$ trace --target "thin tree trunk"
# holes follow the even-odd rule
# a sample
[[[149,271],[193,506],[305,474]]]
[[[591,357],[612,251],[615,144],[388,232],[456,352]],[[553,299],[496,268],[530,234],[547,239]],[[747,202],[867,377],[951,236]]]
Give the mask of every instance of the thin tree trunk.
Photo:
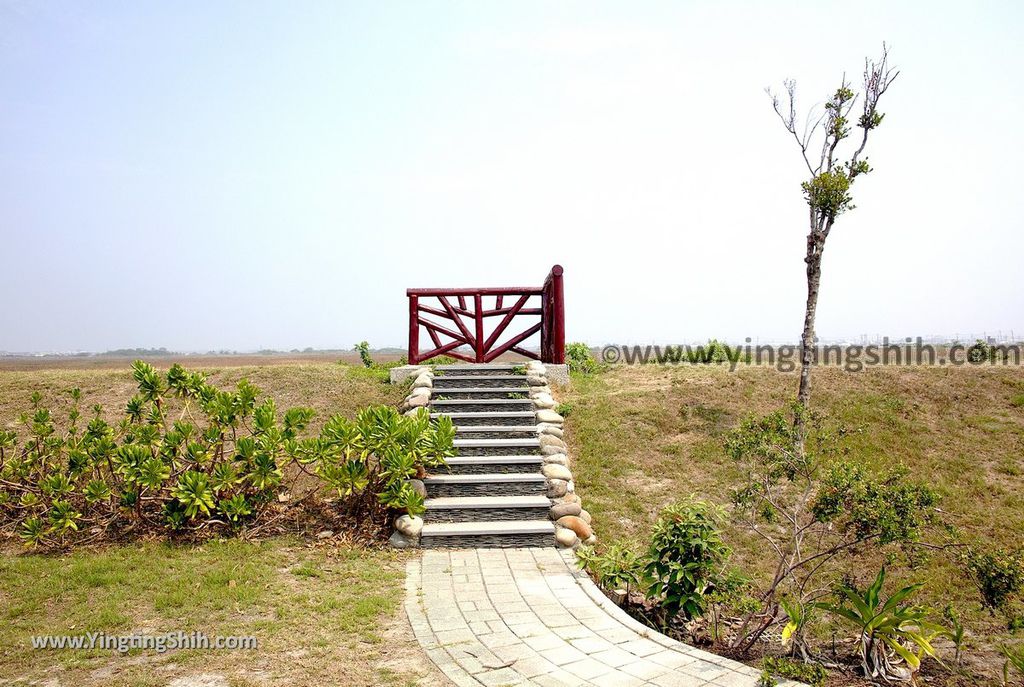
[[[809,408],[811,389],[811,371],[816,352],[815,331],[815,322],[821,275],[821,261],[825,238],[822,232],[813,227],[812,219],[812,230],[807,239],[806,271],[807,279],[807,295],[804,321],[801,339],[801,367],[797,401],[800,408],[794,420],[799,450],[803,450],[805,434],[805,418],[801,411]]]

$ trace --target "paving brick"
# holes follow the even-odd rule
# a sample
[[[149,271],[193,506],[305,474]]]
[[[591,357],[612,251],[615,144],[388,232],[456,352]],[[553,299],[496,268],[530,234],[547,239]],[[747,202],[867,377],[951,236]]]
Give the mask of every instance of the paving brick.
[[[755,687],[759,673],[755,669],[669,639],[633,620],[599,591],[585,574],[577,573],[572,555],[551,549],[430,550],[407,565],[406,611],[416,639],[439,669],[458,687],[529,685],[540,687],[637,687]],[[789,687],[805,687],[788,681]]]

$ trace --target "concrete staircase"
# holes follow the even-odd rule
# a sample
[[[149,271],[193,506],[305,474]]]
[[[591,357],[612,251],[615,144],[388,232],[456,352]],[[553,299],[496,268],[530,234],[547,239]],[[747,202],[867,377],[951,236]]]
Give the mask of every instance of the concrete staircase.
[[[516,374],[516,366],[504,364],[436,366],[430,403],[431,416],[448,415],[457,428],[455,444],[459,456],[448,460],[447,469],[429,474],[423,481],[427,491],[426,508],[420,542],[421,547],[523,547],[554,546],[554,525],[548,517],[551,501],[547,496],[536,416],[525,374]]]

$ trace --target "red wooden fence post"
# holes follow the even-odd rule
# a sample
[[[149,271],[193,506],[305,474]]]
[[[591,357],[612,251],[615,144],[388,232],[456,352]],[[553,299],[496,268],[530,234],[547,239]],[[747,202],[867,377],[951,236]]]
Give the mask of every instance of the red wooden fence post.
[[[551,364],[565,364],[565,337],[564,304],[563,269],[560,265],[554,265],[551,271],[551,290],[552,294],[551,305],[552,310],[551,345]]]
[[[484,335],[483,310],[482,295],[477,292],[474,296],[476,353],[476,362],[481,363],[485,362]]]
[[[408,364],[415,365],[419,363],[419,340],[418,305],[418,296],[414,295],[409,295],[409,328],[408,351]]]

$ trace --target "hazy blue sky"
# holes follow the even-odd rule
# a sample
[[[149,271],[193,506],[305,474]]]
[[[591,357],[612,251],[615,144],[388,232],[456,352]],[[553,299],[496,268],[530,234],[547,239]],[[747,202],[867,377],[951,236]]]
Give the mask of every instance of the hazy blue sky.
[[[599,342],[689,341],[706,337],[796,339],[802,322],[806,213],[798,185],[804,177],[796,148],[776,120],[763,89],[793,76],[805,108],[821,102],[844,72],[859,80],[864,57],[888,41],[902,73],[882,103],[888,115],[867,151],[876,171],[856,184],[857,209],[839,220],[826,252],[817,331],[824,337],[1024,330],[1022,276],[1024,196],[1019,156],[1024,147],[1024,4],[1006,3],[650,2],[52,2],[0,0],[0,350],[91,350],[160,345],[179,350],[344,347],[364,338],[376,345],[405,345],[406,287],[538,284],[554,262],[565,265],[568,338]]]

